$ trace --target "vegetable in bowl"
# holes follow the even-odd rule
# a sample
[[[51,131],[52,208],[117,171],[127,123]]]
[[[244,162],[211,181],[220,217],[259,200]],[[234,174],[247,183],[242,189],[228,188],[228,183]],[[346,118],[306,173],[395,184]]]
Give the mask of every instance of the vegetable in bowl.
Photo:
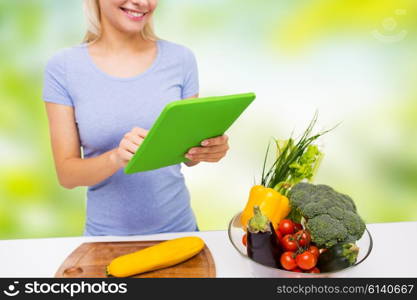
[[[312,241],[319,247],[329,248],[339,243],[345,243],[354,242],[360,239],[365,230],[365,224],[361,218],[357,213],[356,207],[353,201],[349,196],[339,193],[329,186],[325,185],[317,185],[306,183],[298,183],[289,191],[289,199],[291,204],[292,210],[290,214],[291,218],[298,220],[303,219],[306,227],[310,232]]]
[[[263,166],[261,183],[252,187],[249,194],[249,198],[244,209],[240,215],[240,224],[245,234],[241,239],[241,243],[245,246],[247,257],[255,262],[268,267],[292,272],[313,273],[327,273],[344,269],[357,264],[359,248],[354,244],[360,240],[366,229],[365,224],[359,215],[352,199],[347,195],[338,192],[328,185],[316,185],[312,184],[323,156],[319,148],[314,142],[323,135],[335,128],[312,134],[313,128],[317,120],[317,112],[312,121],[299,139],[290,138],[285,140],[275,139],[276,156],[271,166],[266,167],[269,150],[269,144],[266,153]],[[370,253],[369,247],[366,257]]]
[[[247,252],[249,257],[258,262],[265,265],[278,268],[280,267],[279,258],[282,252],[279,246],[279,242],[273,226],[269,219],[264,215],[262,213],[259,206],[254,206],[254,216],[249,220],[247,234]]]
[[[313,129],[316,123],[318,115],[316,113],[308,126],[299,139],[290,138],[285,140],[274,139],[274,143],[276,147],[276,157],[271,166],[267,168],[267,162],[270,146],[268,145],[265,156],[262,173],[261,183],[252,187],[249,194],[249,198],[242,213],[241,220],[242,227],[245,231],[249,220],[253,216],[253,208],[255,205],[259,206],[263,214],[268,217],[274,226],[287,216],[291,209],[287,198],[287,194],[291,187],[304,180],[312,181],[317,171],[323,156],[317,145],[312,144],[323,135],[334,129],[334,128],[313,134]]]
[[[337,269],[333,269],[331,265],[332,260],[330,260],[329,265],[331,269],[323,266],[322,261],[325,257],[324,254],[329,250],[324,248],[319,248],[310,241],[310,246],[300,247],[299,251],[288,251],[281,242],[283,235],[278,226],[275,230],[278,238],[278,244],[282,252],[280,260],[286,251],[293,252],[286,254],[285,261],[280,262],[282,267],[272,267],[261,263],[248,256],[246,237],[248,231],[242,230],[240,222],[241,212],[237,212],[231,219],[228,226],[228,236],[230,244],[242,258],[242,263],[247,264],[254,277],[269,278],[280,278],[284,277],[297,278],[309,278],[338,277],[347,276],[351,270],[364,263],[371,254],[373,247],[373,242],[371,233],[367,228],[361,239],[354,243],[360,250],[354,258],[356,261],[347,267],[342,265],[345,263],[337,257]],[[317,257],[317,266],[308,270],[301,269],[297,264],[296,260],[298,253],[302,254],[307,250]],[[293,224],[294,229],[292,235],[294,236],[301,230],[306,231],[306,228],[299,229],[299,224]],[[289,223],[288,220],[282,220]],[[293,265],[289,267],[288,263]],[[321,271],[320,267],[324,268]],[[282,264],[284,262],[285,266]]]
[[[318,267],[321,272],[331,272],[341,270],[347,268],[351,266],[356,262],[359,252],[359,248],[355,244],[351,243],[340,243],[331,247],[322,253],[319,257],[318,263]]]

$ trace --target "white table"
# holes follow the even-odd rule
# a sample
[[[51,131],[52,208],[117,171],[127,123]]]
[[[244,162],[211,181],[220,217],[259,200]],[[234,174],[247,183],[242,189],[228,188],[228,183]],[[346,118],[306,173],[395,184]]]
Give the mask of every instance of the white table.
[[[152,240],[169,239],[184,236],[198,236],[203,238],[212,253],[216,267],[217,277],[253,277],[251,270],[245,259],[230,244],[226,231],[207,231],[205,232],[175,233],[140,236],[118,237],[114,236],[98,237],[75,237],[36,239],[4,240],[0,241],[0,256],[1,260],[0,277],[53,277],[58,268],[68,255],[82,243],[96,241]],[[417,222],[401,222],[399,223],[390,223],[368,224],[368,228],[373,238],[374,244],[372,252],[366,261],[344,274],[348,277],[417,277],[417,260],[407,259],[407,254],[417,250]],[[397,249],[396,245],[400,245],[401,249]]]

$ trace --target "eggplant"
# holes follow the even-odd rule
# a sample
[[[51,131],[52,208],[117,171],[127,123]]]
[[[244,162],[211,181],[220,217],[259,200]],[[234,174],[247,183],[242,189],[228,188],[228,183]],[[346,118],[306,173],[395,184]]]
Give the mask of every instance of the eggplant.
[[[351,243],[341,243],[335,245],[331,247],[321,254],[320,254],[317,265],[321,272],[331,272],[341,270],[347,268],[351,266],[356,262],[359,250],[359,249],[355,244]]]
[[[259,263],[270,267],[279,268],[280,264],[281,250],[278,243],[278,239],[272,224],[267,217],[262,214],[259,206],[254,206],[254,216],[248,221],[247,236],[247,253],[250,258]]]

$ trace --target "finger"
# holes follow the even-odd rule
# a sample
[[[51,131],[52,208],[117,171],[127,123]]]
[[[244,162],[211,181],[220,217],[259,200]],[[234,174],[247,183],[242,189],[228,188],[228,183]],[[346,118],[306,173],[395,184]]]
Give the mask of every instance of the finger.
[[[190,155],[186,158],[188,158],[194,161],[205,161],[208,159],[219,159],[224,157],[225,155],[224,151],[223,153],[212,153],[197,155]]]
[[[128,140],[134,144],[139,146],[143,141],[143,137],[140,136],[132,133],[130,132],[128,133],[123,137]]]
[[[221,160],[223,158],[216,158],[214,159],[194,159],[189,161],[197,163],[202,162],[217,162]]]
[[[130,161],[130,160],[133,156],[134,155],[130,152],[124,149],[119,149],[119,155],[122,160],[126,161]]]
[[[197,162],[195,163],[200,162],[218,162],[223,158],[215,158],[213,159],[196,160],[189,160],[192,162]]]
[[[134,127],[131,131],[133,134],[138,135],[144,138],[148,134],[148,130],[141,128],[138,127]]]
[[[227,144],[228,140],[228,136],[227,135],[224,135],[213,138],[207,139],[203,141],[202,141],[201,145],[205,147],[210,146],[218,145]]]
[[[221,158],[219,159],[208,159],[203,162],[219,162]]]
[[[193,155],[208,153],[218,153],[225,152],[229,150],[229,146],[225,144],[219,146],[215,146],[199,147],[192,148],[186,153]]]
[[[126,150],[134,154],[137,150],[139,146],[133,143],[126,139],[124,139],[121,144],[122,149]]]

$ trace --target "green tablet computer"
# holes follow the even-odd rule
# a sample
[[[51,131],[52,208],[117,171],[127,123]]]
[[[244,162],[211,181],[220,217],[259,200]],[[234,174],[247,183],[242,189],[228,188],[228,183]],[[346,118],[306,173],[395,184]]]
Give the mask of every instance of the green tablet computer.
[[[137,151],[125,168],[125,173],[128,174],[156,169],[188,161],[185,155],[191,147],[199,146],[203,140],[214,137],[223,135],[255,98],[255,93],[240,94],[233,95],[182,100],[171,102],[164,109],[150,130]]]

